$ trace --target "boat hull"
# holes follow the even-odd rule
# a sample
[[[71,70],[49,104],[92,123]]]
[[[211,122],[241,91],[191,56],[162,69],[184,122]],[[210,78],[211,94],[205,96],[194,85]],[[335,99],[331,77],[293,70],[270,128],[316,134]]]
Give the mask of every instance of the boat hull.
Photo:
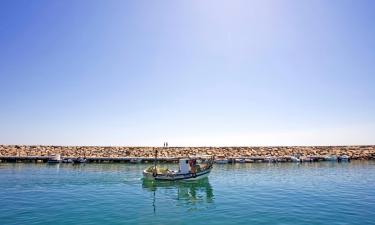
[[[338,162],[349,162],[350,160],[349,156],[343,155],[345,156],[339,156],[338,158]]]
[[[246,162],[245,159],[235,159],[234,162],[237,163],[245,163]]]
[[[327,156],[329,157],[325,157],[324,160],[325,161],[331,161],[336,162],[338,159],[338,157],[334,156]]]
[[[143,175],[144,179],[151,180],[168,181],[172,181],[183,180],[190,181],[202,179],[208,177],[209,173],[211,172],[211,168],[206,170],[194,174],[194,173],[181,174],[169,175],[157,174],[155,177],[152,173],[145,171],[144,170]]]
[[[213,161],[217,164],[227,164],[229,161],[226,159],[217,159],[219,160],[215,160]]]
[[[297,157],[293,156],[290,157],[290,158],[292,162],[297,162],[297,163],[301,162],[301,159]]]
[[[86,163],[87,160],[82,158],[76,158],[78,159],[73,159],[73,163],[75,164]]]

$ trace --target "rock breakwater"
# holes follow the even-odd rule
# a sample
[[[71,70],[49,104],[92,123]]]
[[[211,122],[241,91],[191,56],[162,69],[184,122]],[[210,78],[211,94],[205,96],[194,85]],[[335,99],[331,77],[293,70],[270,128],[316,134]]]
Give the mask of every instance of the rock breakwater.
[[[154,149],[158,149],[159,157],[185,157],[191,155],[208,155],[223,156],[227,158],[246,157],[266,157],[270,156],[277,157],[285,157],[294,155],[307,156],[345,155],[347,155],[351,158],[360,160],[375,159],[375,145],[357,146],[281,146],[259,147],[170,147],[166,148],[160,147],[139,147],[103,146],[54,146],[32,145],[0,145],[0,156],[17,156],[21,157],[30,156],[48,156],[54,154],[61,154],[62,157],[109,157],[113,158],[128,157],[154,157]]]

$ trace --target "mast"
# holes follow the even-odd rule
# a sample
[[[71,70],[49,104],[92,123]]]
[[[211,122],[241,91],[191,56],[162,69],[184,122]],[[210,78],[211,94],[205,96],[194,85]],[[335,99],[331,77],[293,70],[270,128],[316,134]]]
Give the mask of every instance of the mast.
[[[158,152],[157,148],[155,149],[154,147],[154,155],[155,153],[154,160],[154,171],[157,172],[157,160]]]

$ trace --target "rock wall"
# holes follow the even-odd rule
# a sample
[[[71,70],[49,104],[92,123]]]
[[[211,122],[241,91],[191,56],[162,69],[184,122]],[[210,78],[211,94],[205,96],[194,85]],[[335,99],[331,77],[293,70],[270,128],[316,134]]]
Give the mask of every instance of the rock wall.
[[[167,147],[169,148],[156,147],[159,151],[159,157],[184,157],[190,155],[222,155],[228,158],[241,157],[258,157],[275,156],[279,157],[295,155],[298,154],[302,156],[314,156],[337,155],[347,155],[354,159],[371,159],[375,158],[375,145],[369,146],[285,146],[263,147]],[[102,146],[48,146],[8,145],[0,145],[0,156],[47,156],[53,154],[60,154],[64,157],[110,157],[114,158],[121,157],[153,157],[154,155],[153,147],[130,147],[110,146],[106,147]]]

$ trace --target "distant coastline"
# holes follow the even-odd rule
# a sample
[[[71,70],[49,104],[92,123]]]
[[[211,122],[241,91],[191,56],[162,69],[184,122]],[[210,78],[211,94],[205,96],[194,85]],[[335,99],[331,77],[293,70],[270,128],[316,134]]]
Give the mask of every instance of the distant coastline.
[[[248,157],[286,157],[295,155],[306,156],[346,155],[355,160],[362,160],[375,159],[375,145],[343,146],[289,146],[239,147],[155,147],[138,147],[110,146],[106,147],[102,146],[66,146],[34,145],[0,145],[0,157],[21,157],[44,156],[49,156],[55,154],[59,154],[63,157],[82,157],[91,158],[108,157],[112,158],[133,157],[141,157],[150,158],[154,157],[154,150],[158,149],[158,157],[173,158],[185,157],[191,155],[219,155],[227,158]]]

